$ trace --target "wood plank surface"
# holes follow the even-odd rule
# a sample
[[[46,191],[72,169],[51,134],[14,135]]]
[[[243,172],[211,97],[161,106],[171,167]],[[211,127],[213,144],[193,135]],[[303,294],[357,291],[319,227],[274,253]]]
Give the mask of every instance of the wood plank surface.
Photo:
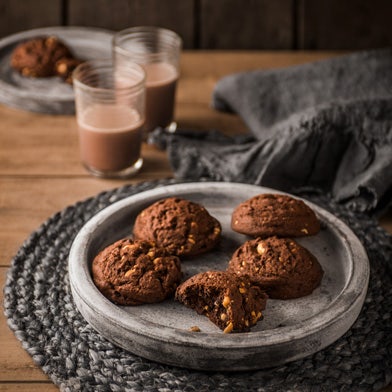
[[[0,37],[2,37],[22,31],[37,28],[51,26],[58,26],[62,24],[62,0],[25,0],[21,1],[9,0],[0,0]]]
[[[167,28],[176,32],[182,37],[184,44],[184,48],[193,48],[194,40],[194,25],[195,21],[194,12],[194,0],[166,0],[163,2],[160,0],[97,0],[91,1],[69,0],[67,12],[68,12],[67,20],[69,25],[84,25],[105,28],[117,31],[130,27],[137,26],[148,26],[153,25]]]
[[[299,48],[309,50],[322,48],[323,50],[354,49],[364,49],[390,46],[392,42],[392,30],[389,26],[392,13],[392,2],[389,0],[347,0],[343,1],[339,0],[300,0],[298,3],[299,8],[298,15],[298,30]]]
[[[12,125],[14,132],[0,132],[0,143],[5,147],[0,156],[0,175],[17,175],[21,176],[36,175],[87,176],[86,172],[80,163],[79,156],[76,120],[73,116],[48,116],[41,114],[24,112],[0,106],[0,115],[4,120],[2,126],[6,131]],[[154,156],[163,157],[165,153],[150,146],[143,145],[143,154],[145,161],[142,172],[147,171],[147,176],[155,176],[168,169],[168,164],[151,168],[151,162],[154,163]],[[42,129],[51,129],[45,137],[42,133]],[[22,155],[24,159],[17,159]]]
[[[34,383],[30,382],[26,383],[18,382],[6,382],[0,383],[0,392],[12,391],[17,392],[54,392],[60,390],[54,385],[49,381],[45,383],[41,382],[36,382]]]
[[[292,0],[249,0],[244,2],[243,0],[201,0],[200,13],[200,49],[285,49],[292,48],[293,42],[293,8],[294,4]]]
[[[4,106],[0,106],[1,127],[5,130],[0,133],[0,145],[5,146],[0,155],[0,175],[37,175],[88,176],[80,164],[78,150],[77,127],[75,118],[71,116],[48,116],[43,114],[26,112]],[[177,96],[176,117],[179,127],[195,129],[217,129],[230,134],[245,132],[246,128],[241,120],[236,116],[216,111],[210,107],[212,91],[217,81],[222,77],[233,72],[262,68],[268,69],[272,67],[270,58],[271,54],[276,62],[276,67],[292,65],[310,61],[315,58],[314,54],[305,52],[298,52],[294,54],[287,52],[280,52],[250,53],[238,56],[239,53],[227,52],[200,52],[200,54],[184,51],[181,60],[181,77],[178,88]],[[164,154],[153,147],[144,145],[143,152],[145,163],[141,174],[149,177],[159,175],[162,169],[166,171],[170,166],[154,166],[155,157],[161,158]],[[318,60],[338,53],[324,53],[317,56]],[[203,60],[207,54],[209,59],[207,63]],[[46,129],[52,130],[42,135]],[[10,128],[13,132],[6,132]],[[24,159],[17,159],[20,155]]]
[[[79,162],[77,135],[74,116],[51,116],[25,112],[13,109],[0,105],[0,211],[0,288],[4,286],[7,269],[14,255],[27,237],[52,215],[68,206],[104,191],[126,184],[169,177],[172,172],[165,153],[151,146],[143,145],[145,164],[141,172],[130,180],[106,180],[89,176]],[[176,119],[181,127],[196,129],[218,129],[228,134],[247,132],[245,126],[237,116],[217,112],[210,107],[211,93],[217,81],[225,75],[247,69],[282,67],[320,59],[339,54],[340,52],[317,53],[303,52],[292,53],[286,52],[184,52],[181,64],[181,77],[177,98]],[[3,312],[3,292],[1,288],[0,295],[0,391],[54,391],[58,389],[32,360],[8,327]],[[381,224],[392,233],[392,212],[382,216]],[[392,392],[392,386],[384,390]]]
[[[144,25],[156,25],[171,29],[182,35],[185,49],[277,49],[288,50],[299,49],[316,50],[359,49],[390,46],[392,41],[392,30],[390,26],[390,16],[392,12],[392,2],[388,0],[317,0],[164,0],[74,0],[0,0],[0,38],[18,32],[40,27],[68,25],[106,28],[117,31],[131,26]]]

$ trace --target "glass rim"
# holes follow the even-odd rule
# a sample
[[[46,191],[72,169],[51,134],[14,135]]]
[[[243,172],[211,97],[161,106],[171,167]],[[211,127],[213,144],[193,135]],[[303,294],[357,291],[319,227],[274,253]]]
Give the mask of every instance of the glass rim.
[[[176,43],[182,44],[183,41],[179,34],[172,30],[162,27],[145,25],[147,26],[139,26],[131,27],[118,31],[114,33],[113,38],[114,42],[117,38],[127,35],[135,33],[156,33],[154,34],[160,33],[175,39]]]
[[[145,86],[146,77],[146,73],[143,67],[136,62],[128,63],[126,68],[124,67],[127,71],[133,70],[137,71],[140,75],[140,80],[131,85],[116,87],[109,88],[101,87],[95,87],[88,84],[84,82],[79,78],[86,70],[91,69],[96,70],[100,68],[104,68],[111,69],[113,77],[114,77],[116,67],[114,63],[112,58],[106,58],[102,59],[96,59],[88,60],[80,64],[76,67],[72,73],[73,84],[79,88],[85,91],[90,91],[96,93],[105,93],[116,90],[121,93],[133,92],[142,88]]]
[[[124,48],[121,44],[127,40],[130,40],[134,38],[149,37],[155,37],[159,36],[172,40],[168,43],[172,44],[173,49],[180,51],[183,45],[183,41],[180,35],[172,30],[166,28],[155,26],[138,26],[134,27],[130,27],[119,31],[114,34],[112,40],[112,46],[114,50],[126,55],[139,56],[144,56],[145,54],[141,54],[136,52],[132,52],[128,49]],[[150,56],[158,55],[163,52],[157,52],[155,53],[149,53]]]

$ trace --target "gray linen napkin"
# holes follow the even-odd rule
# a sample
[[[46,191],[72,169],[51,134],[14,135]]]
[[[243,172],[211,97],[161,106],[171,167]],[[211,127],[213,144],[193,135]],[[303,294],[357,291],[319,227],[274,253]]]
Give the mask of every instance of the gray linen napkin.
[[[295,192],[306,189],[330,193],[332,198],[357,210],[376,213],[391,205],[392,197],[392,50],[383,49],[345,55],[322,61],[280,69],[251,71],[230,75],[218,81],[213,93],[212,102],[214,109],[236,113],[241,117],[250,130],[248,136],[228,137],[217,131],[205,132],[179,130],[171,134],[159,129],[151,135],[152,142],[167,148],[170,161],[177,178],[196,179],[203,178],[259,184],[289,192]]]

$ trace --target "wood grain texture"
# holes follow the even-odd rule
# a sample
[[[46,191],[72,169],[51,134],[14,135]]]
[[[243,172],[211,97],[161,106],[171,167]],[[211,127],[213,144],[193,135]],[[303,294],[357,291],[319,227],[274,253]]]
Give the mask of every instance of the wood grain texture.
[[[15,132],[0,132],[0,144],[5,147],[0,156],[0,175],[15,175],[19,176],[34,175],[41,175],[48,176],[59,175],[63,177],[72,176],[88,176],[81,164],[79,157],[78,140],[76,120],[74,116],[52,116],[30,113],[8,108],[0,105],[0,116],[3,120],[4,130],[12,126]],[[169,164],[154,167],[155,159],[162,159],[165,153],[145,144],[142,149],[145,161],[142,173],[148,172],[147,176],[158,176],[169,170]],[[53,129],[45,136],[44,129]],[[16,117],[9,117],[11,112]],[[11,125],[13,118],[17,120]],[[17,159],[23,155],[23,160]]]
[[[169,177],[172,173],[165,153],[147,145],[143,146],[143,154],[146,160],[142,171],[135,177],[129,180],[106,180],[90,177],[79,163],[77,135],[74,116],[52,116],[25,112],[0,105],[0,293],[0,392],[36,392],[58,391],[57,387],[50,382],[45,374],[37,367],[7,326],[3,310],[3,289],[6,271],[15,253],[26,238],[53,214],[78,201],[83,200],[100,192],[126,184]],[[211,92],[219,78],[230,73],[248,69],[282,67],[321,59],[335,55],[341,52],[265,52],[212,52],[208,51],[194,52],[185,51],[181,61],[181,76],[177,97],[176,118],[180,125],[193,129],[219,129],[229,135],[247,131],[242,122],[237,116],[217,112],[210,107]],[[384,215],[381,219],[382,226],[392,233],[392,212]],[[392,387],[387,387],[382,392],[392,392]]]
[[[302,49],[322,49],[326,50],[345,49],[364,49],[388,46],[392,45],[392,30],[390,27],[390,21],[392,13],[392,2],[389,0],[348,0],[344,1],[338,0],[299,0],[298,27],[298,35],[299,43],[298,47]]]
[[[88,177],[79,160],[77,126],[75,116],[52,116],[24,111],[0,106],[0,114],[3,129],[13,129],[13,132],[0,132],[0,145],[4,147],[0,154],[0,175],[7,176],[77,176]],[[183,52],[181,60],[181,76],[178,86],[176,102],[175,118],[180,127],[195,129],[218,129],[229,134],[246,132],[246,128],[239,117],[229,114],[218,112],[210,107],[212,91],[217,81],[222,77],[230,73],[245,70],[261,68],[267,69],[272,67],[272,58],[277,67],[297,64],[310,61],[315,58],[319,59],[331,56],[337,53],[324,53],[316,55],[311,53],[301,52],[294,53],[288,52],[258,52],[242,54],[238,52]],[[150,177],[159,176],[170,173],[170,167],[165,157],[165,153],[145,144],[142,150],[145,162],[140,175]],[[162,160],[165,164],[155,165],[157,160]],[[209,61],[204,61],[207,56]]]
[[[167,28],[176,32],[182,37],[184,44],[184,48],[189,48],[193,47],[194,31],[194,0],[166,0],[163,2],[160,0],[96,0],[92,1],[69,0],[68,5],[68,14],[67,19],[69,25],[80,25],[100,27],[116,31],[135,26],[142,25],[153,25]]]
[[[292,0],[249,0],[245,1],[239,0],[201,0],[200,15],[200,48],[205,49],[286,49],[292,47],[293,35],[293,20],[292,16],[293,12],[293,4]]]
[[[392,2],[388,0],[349,0],[345,1],[335,0],[167,0],[80,0],[25,0],[21,1],[0,0],[0,38],[18,32],[40,27],[65,25],[99,27],[117,31],[129,27],[139,25],[156,25],[175,30],[183,39],[185,49],[309,49],[314,50],[359,49],[390,46],[392,42],[392,30],[390,26],[390,16],[392,12]]]
[[[20,382],[14,383],[16,382],[8,382],[0,383],[0,392],[5,392],[9,391],[18,392],[53,392],[58,391],[57,387],[49,381],[45,383],[43,382],[30,383]]]
[[[0,37],[2,37],[22,31],[41,27],[54,26],[62,25],[62,0],[25,0],[21,1],[9,0],[0,0]]]

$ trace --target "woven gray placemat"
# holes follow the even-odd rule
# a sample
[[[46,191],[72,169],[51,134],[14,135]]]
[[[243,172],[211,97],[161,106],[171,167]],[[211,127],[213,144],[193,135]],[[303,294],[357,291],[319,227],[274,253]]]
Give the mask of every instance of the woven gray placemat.
[[[330,211],[347,223],[360,239],[369,254],[371,274],[368,293],[362,310],[356,322],[346,334],[327,348],[307,358],[274,368],[258,371],[234,373],[193,371],[160,364],[136,356],[108,342],[90,327],[78,311],[73,301],[68,281],[67,262],[68,253],[75,235],[85,222],[103,208],[127,196],[160,186],[177,183],[171,179],[130,185],[104,192],[67,208],[55,214],[30,235],[13,258],[4,289],[4,307],[9,326],[33,359],[62,391],[298,391],[376,391],[392,382],[392,237],[379,227],[376,221],[364,215],[359,216],[334,203],[326,196],[300,194],[313,202]]]

